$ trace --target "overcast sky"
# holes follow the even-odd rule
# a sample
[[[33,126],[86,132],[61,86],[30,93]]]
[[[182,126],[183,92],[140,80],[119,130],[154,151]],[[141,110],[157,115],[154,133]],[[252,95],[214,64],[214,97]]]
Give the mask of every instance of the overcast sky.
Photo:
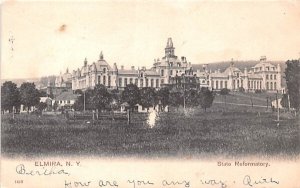
[[[232,58],[236,60],[258,60],[261,55],[266,55],[269,60],[283,60],[299,58],[300,46],[300,1],[276,2],[230,2],[170,1],[131,1],[127,1],[75,2],[44,2],[34,3],[10,1],[3,4],[1,10],[1,78],[28,78],[56,74],[68,68],[72,70],[82,66],[84,58],[87,57],[89,64],[97,60],[101,51],[103,51],[104,57],[111,66],[115,61],[119,66],[124,65],[128,68],[132,65],[139,67],[144,66],[151,67],[154,58],[161,58],[164,54],[164,50],[168,37],[172,37],[176,55],[181,56],[186,56],[191,63],[206,63],[220,61],[227,61]],[[13,45],[9,41],[11,35],[15,39]]]

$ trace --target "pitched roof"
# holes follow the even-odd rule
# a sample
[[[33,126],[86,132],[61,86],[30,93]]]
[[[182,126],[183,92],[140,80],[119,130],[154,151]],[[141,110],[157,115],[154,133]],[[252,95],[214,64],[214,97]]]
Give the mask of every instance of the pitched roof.
[[[64,92],[57,96],[56,99],[57,100],[76,100],[80,95],[77,94],[73,94],[72,90],[71,92]]]

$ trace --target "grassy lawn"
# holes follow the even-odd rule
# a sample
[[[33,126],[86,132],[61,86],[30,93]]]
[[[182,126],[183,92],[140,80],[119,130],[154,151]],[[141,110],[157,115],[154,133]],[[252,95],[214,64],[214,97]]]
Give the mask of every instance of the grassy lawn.
[[[280,126],[277,126],[276,117],[276,113],[262,111],[258,114],[254,109],[246,110],[248,109],[237,111],[233,109],[221,112],[215,109],[219,109],[218,104],[214,104],[212,108],[205,113],[200,109],[189,110],[185,114],[181,109],[166,113],[160,113],[156,121],[156,125],[151,129],[147,124],[147,114],[133,114],[133,125],[127,125],[125,120],[103,120],[94,124],[83,121],[66,121],[62,116],[47,116],[39,117],[34,115],[20,114],[13,121],[10,114],[5,114],[2,118],[2,131],[1,135],[2,143],[2,152],[8,156],[14,156],[73,155],[120,156],[158,157],[171,156],[169,157],[190,156],[194,157],[209,156],[222,156],[226,157],[245,156],[253,155],[258,156],[299,156],[300,150],[299,139],[299,131],[300,125],[299,117],[295,119],[288,116],[281,118]]]

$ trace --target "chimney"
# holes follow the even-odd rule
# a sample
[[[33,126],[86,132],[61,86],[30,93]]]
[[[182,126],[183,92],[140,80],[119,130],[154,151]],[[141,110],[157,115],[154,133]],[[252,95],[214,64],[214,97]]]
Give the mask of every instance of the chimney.
[[[184,63],[185,58],[183,55],[181,58],[182,63],[183,61]]]
[[[261,56],[260,61],[266,61],[266,56]]]
[[[135,67],[133,66],[131,66],[131,70],[135,70]]]
[[[124,70],[124,65],[121,65],[121,70]]]

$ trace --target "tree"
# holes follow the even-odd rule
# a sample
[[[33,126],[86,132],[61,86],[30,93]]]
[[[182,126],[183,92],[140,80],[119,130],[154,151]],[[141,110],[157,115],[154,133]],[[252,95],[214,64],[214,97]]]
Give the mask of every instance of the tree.
[[[158,89],[157,95],[157,99],[161,105],[163,107],[161,108],[165,108],[167,105],[171,104],[169,102],[170,93],[170,89],[168,87],[165,87],[161,88],[159,91]]]
[[[123,92],[122,93],[122,97],[121,97],[123,102],[127,102],[129,106],[129,110],[127,111],[128,115],[128,124],[130,124],[131,119],[131,115],[130,111],[132,111],[135,105],[139,103],[140,103],[140,93],[138,87],[134,84],[128,84],[125,88]]]
[[[180,105],[183,105],[183,96],[181,92],[177,91],[174,91],[170,92],[169,102],[171,106],[178,108]]]
[[[40,97],[47,97],[47,93],[44,91],[39,91],[40,93]]]
[[[230,90],[226,88],[223,88],[222,90],[221,88],[220,95],[229,95],[230,91]],[[239,89],[240,93],[243,88],[241,86]]]
[[[13,111],[13,107],[15,107],[17,109],[21,108],[20,107],[20,93],[18,89],[16,84],[10,81],[8,81],[4,83],[3,84],[1,87],[1,107],[2,111],[7,110],[11,113]]]
[[[43,102],[41,102],[36,106],[39,112],[41,112],[45,109],[47,108],[47,104]]]
[[[283,94],[282,98],[280,103],[282,107],[287,108],[289,108],[288,99],[288,95],[287,94]]]
[[[214,97],[213,91],[211,91],[207,88],[201,88],[200,95],[200,104],[201,106],[204,110],[206,113],[206,109],[211,107],[212,103],[213,103]]]
[[[104,85],[100,84],[94,87],[93,94],[90,99],[90,101],[92,105],[93,108],[98,110],[101,111],[105,110],[106,109],[110,109],[110,104],[112,100],[111,94],[107,91],[107,89]]]
[[[140,104],[145,108],[149,109],[149,107],[154,106],[157,102],[156,97],[156,93],[154,88],[148,87],[144,87],[146,88],[141,88],[140,91],[140,95],[141,99],[140,100]]]
[[[195,89],[190,89],[186,91],[185,92],[186,106],[190,107],[194,107],[199,105],[199,98],[200,96],[197,90]]]
[[[20,90],[21,102],[26,108],[27,106],[27,111],[29,114],[29,110],[32,106],[36,106],[39,103],[40,99],[40,94],[38,90],[36,88],[34,83],[25,82],[20,86]]]
[[[112,99],[110,106],[111,104],[111,109],[114,110],[120,109],[121,103],[121,99],[119,90],[115,89],[114,89],[110,91]]]
[[[122,97],[121,97],[123,102],[127,102],[129,105],[130,109],[133,109],[136,104],[140,103],[140,98],[141,100],[140,93],[138,87],[134,84],[128,84],[125,88],[123,92],[122,93]]]
[[[74,93],[79,95],[78,99],[75,102],[73,106],[73,108],[77,111],[83,111],[84,109],[84,105],[86,110],[92,110],[93,108],[93,103],[92,105],[91,97],[94,95],[93,90],[89,89],[87,89],[87,90],[83,92],[83,91],[78,89],[77,91],[76,89]]]
[[[289,95],[290,103],[291,107],[296,109],[296,111],[299,111],[300,103],[300,60],[288,60],[286,63],[287,66],[285,70],[285,76],[287,87],[287,94]]]

